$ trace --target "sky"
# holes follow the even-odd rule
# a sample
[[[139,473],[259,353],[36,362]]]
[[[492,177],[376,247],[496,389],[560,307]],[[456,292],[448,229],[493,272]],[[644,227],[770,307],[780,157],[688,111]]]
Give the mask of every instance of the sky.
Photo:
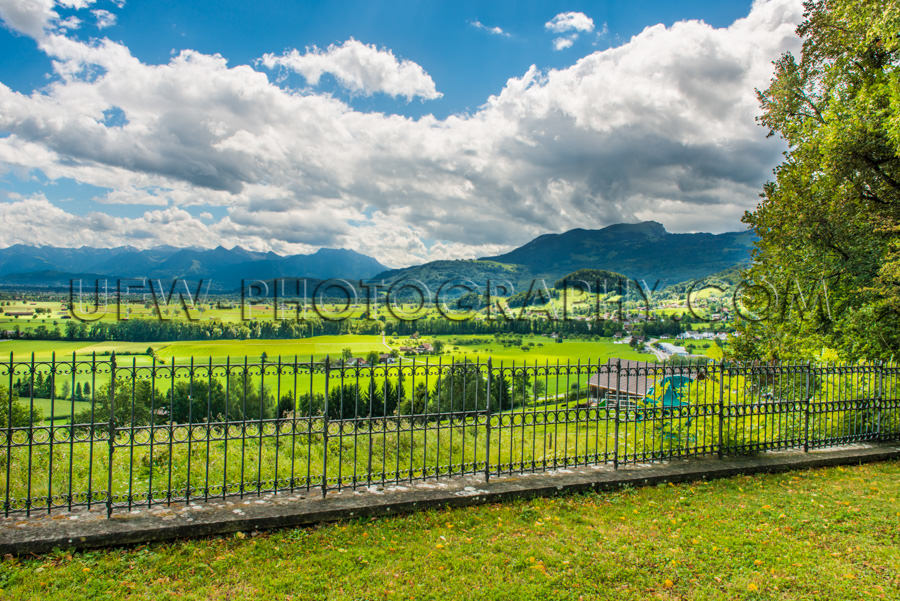
[[[754,89],[767,87],[774,58],[800,49],[795,30],[802,18],[801,0],[589,2],[518,1],[476,2],[278,2],[274,1],[0,0],[0,247],[22,244],[76,247],[234,246],[283,254],[310,253],[321,247],[351,249],[373,256],[391,267],[497,254],[544,234],[623,222],[660,221],[670,232],[738,231],[744,211],[752,208],[785,147],[754,121],[759,112]]]

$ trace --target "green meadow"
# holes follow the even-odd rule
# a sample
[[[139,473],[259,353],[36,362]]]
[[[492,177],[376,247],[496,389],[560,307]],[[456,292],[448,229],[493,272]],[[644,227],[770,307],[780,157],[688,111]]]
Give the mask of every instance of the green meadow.
[[[453,344],[454,339],[468,341],[493,338],[486,336],[446,336],[436,337],[445,343],[444,350],[457,360],[464,358],[486,360],[490,357],[494,364],[503,363],[521,365],[540,365],[570,362],[574,364],[580,361],[584,364],[606,363],[609,358],[618,358],[654,362],[654,355],[635,351],[627,344],[614,342],[610,339],[589,340],[569,339],[559,342],[555,339],[544,336],[522,336],[523,346],[515,346],[505,345],[495,341],[485,344]]]
[[[626,359],[653,361],[654,355],[635,351],[626,344],[614,342],[606,337],[596,340],[567,339],[559,342],[548,336],[523,336],[521,345],[513,346],[499,342],[491,335],[425,336],[417,339],[348,334],[333,336],[319,336],[301,339],[188,341],[143,343],[139,342],[83,342],[27,340],[0,340],[0,357],[7,358],[12,352],[16,361],[28,361],[33,352],[36,360],[47,361],[55,354],[58,360],[69,360],[73,351],[80,358],[89,358],[92,353],[104,357],[112,352],[119,354],[119,364],[150,365],[153,359],[145,352],[150,348],[154,349],[159,364],[175,363],[184,365],[193,357],[196,363],[207,362],[211,357],[214,363],[246,358],[256,363],[264,353],[270,362],[280,356],[285,361],[292,361],[295,356],[301,361],[312,359],[319,361],[330,355],[333,362],[339,362],[344,349],[350,349],[352,356],[365,358],[369,352],[388,353],[391,349],[439,340],[444,343],[441,361],[470,359],[501,361],[518,364],[540,364],[560,362],[604,363],[611,357]],[[425,355],[402,357],[404,361],[425,362]],[[437,356],[428,356],[429,362],[437,362]]]
[[[165,394],[169,389],[171,368],[189,365],[193,357],[195,366],[230,363],[238,371],[244,362],[259,363],[264,352],[268,363],[308,362],[311,358],[318,363],[330,356],[333,365],[339,366],[344,349],[349,349],[352,356],[365,358],[370,352],[389,353],[391,348],[414,347],[423,342],[443,342],[443,352],[439,355],[400,356],[390,371],[395,380],[397,364],[419,368],[414,378],[407,369],[403,384],[408,394],[424,379],[424,366],[448,365],[453,362],[487,362],[489,357],[495,367],[530,366],[552,366],[566,363],[596,366],[612,358],[654,361],[653,355],[635,351],[626,344],[613,342],[609,339],[589,340],[570,339],[559,342],[547,336],[523,336],[519,345],[503,344],[491,335],[425,336],[418,339],[364,335],[316,336],[306,339],[186,341],[163,343],[43,341],[20,340],[0,341],[0,358],[7,359],[12,352],[16,362],[29,362],[33,353],[39,374],[47,376],[53,356],[58,361],[70,361],[74,352],[79,361],[89,361],[95,352],[99,361],[108,361],[112,352],[116,352],[119,368],[150,367],[155,359],[145,352],[152,347],[156,359],[158,392]],[[67,423],[73,408],[76,413],[91,406],[88,402],[73,402],[71,394],[79,384],[89,383],[94,390],[108,384],[108,374],[91,375],[87,369],[73,376],[67,369],[56,378],[56,398],[52,403],[52,413],[56,423]],[[325,374],[300,371],[296,379],[291,371],[280,376],[268,373],[265,385],[274,392],[280,383],[282,392],[298,389],[304,392],[321,393],[325,391]],[[586,378],[549,377],[545,383],[546,395],[552,397],[574,385],[580,388],[586,385]],[[369,387],[370,371],[365,368],[358,372],[352,369],[346,372],[343,383]],[[35,398],[34,407],[44,422],[51,417],[51,400],[41,397]],[[13,383],[30,378],[26,365],[20,365],[13,377]],[[259,376],[253,370],[248,377],[249,386],[259,386]],[[376,373],[376,382],[383,382],[383,368]],[[30,408],[30,398],[24,395],[19,401]],[[195,377],[199,382],[208,376],[199,371]],[[337,385],[342,382],[339,378],[331,381]],[[178,372],[180,379],[184,379],[184,372]]]

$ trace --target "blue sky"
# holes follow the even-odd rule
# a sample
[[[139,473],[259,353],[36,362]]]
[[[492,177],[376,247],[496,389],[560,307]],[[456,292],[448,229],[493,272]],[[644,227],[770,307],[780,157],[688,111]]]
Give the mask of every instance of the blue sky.
[[[384,110],[411,115],[430,113],[440,116],[477,109],[489,95],[496,93],[510,77],[519,76],[533,63],[542,68],[564,68],[586,53],[620,44],[650,25],[697,18],[720,28],[749,13],[751,1],[711,2],[707,1],[583,2],[505,1],[493,2],[297,2],[287,9],[284,2],[227,0],[212,2],[181,2],[164,0],[155,2],[133,2],[120,9],[112,2],[97,2],[90,9],[106,9],[116,15],[116,24],[99,31],[90,20],[72,34],[83,41],[101,34],[126,45],[135,56],[148,63],[167,63],[173,50],[188,48],[211,54],[221,53],[232,63],[250,63],[267,52],[340,43],[351,37],[382,47],[420,64],[439,83],[443,97],[431,103],[398,103],[382,97],[352,99],[351,104],[365,110]],[[0,80],[13,89],[27,93],[46,84],[51,59],[37,49],[35,41],[5,29],[0,35],[0,52],[4,58]],[[551,47],[555,35],[543,27],[554,15],[571,11],[584,12],[595,22],[595,31],[578,39],[571,48],[557,52]],[[509,36],[493,34],[472,25],[476,21],[490,27],[501,27]],[[62,8],[61,15],[80,16],[86,11]],[[341,95],[340,86],[331,86],[331,90]]]
[[[0,217],[14,226],[0,233],[0,244],[238,246],[285,253],[308,252],[322,246],[354,248],[394,265],[492,254],[546,232],[655,218],[673,231],[738,230],[740,213],[751,207],[783,148],[754,124],[753,87],[764,87],[778,53],[798,47],[793,31],[802,13],[796,0],[745,2],[303,2],[115,2],[104,0],[0,0]]]

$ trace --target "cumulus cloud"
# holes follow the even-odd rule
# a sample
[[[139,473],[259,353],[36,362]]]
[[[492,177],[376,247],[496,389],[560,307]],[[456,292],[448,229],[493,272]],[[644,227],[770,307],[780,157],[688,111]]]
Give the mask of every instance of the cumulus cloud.
[[[144,64],[123,45],[106,39],[82,43],[38,22],[35,39],[52,61],[55,75],[46,86],[27,94],[0,86],[0,166],[57,180],[67,178],[109,190],[98,201],[148,208],[140,217],[114,217],[98,212],[82,216],[42,197],[0,201],[0,245],[18,242],[68,245],[235,245],[278,252],[309,252],[319,246],[353,248],[396,266],[432,259],[492,255],[546,232],[655,218],[674,231],[725,231],[735,229],[744,210],[755,205],[760,187],[780,158],[781,147],[753,122],[758,109],[753,91],[771,78],[772,60],[799,45],[793,32],[803,13],[798,0],[756,0],[749,15],[722,29],[694,20],[650,27],[620,46],[592,53],[565,68],[545,70],[534,67],[511,79],[476,111],[440,119],[358,111],[332,95],[283,87],[252,65],[229,65],[225,57],[184,50],[164,64]],[[0,0],[4,20],[15,0]],[[411,97],[430,93],[420,81]],[[188,208],[220,217],[193,217]],[[339,53],[327,48],[311,54],[328,56]],[[268,58],[274,66],[292,53]]]
[[[87,8],[95,3],[95,0],[57,0],[57,4],[66,8],[74,9],[78,10]]]
[[[582,12],[564,12],[556,15],[549,21],[545,23],[545,28],[550,31],[559,34],[570,33],[554,38],[553,43],[554,50],[559,51],[572,47],[578,37],[579,33],[588,33],[594,30],[594,24],[593,20]]]
[[[545,28],[556,33],[564,33],[570,31],[583,32],[585,33],[594,30],[594,24],[593,20],[582,12],[564,12],[556,15],[549,21],[545,24]]]
[[[470,21],[470,25],[477,29],[487,32],[493,35],[496,35],[504,37],[510,37],[510,34],[498,26],[488,26],[484,24],[478,20],[473,20],[475,21]]]
[[[577,35],[572,35],[564,37],[558,37],[553,40],[554,49],[558,51],[563,50],[569,48],[573,45],[575,40],[577,39]]]
[[[215,229],[207,226],[184,210],[175,207],[148,211],[136,218],[113,217],[101,212],[92,212],[85,215],[72,214],[50,202],[42,195],[33,196],[0,203],[0,220],[7,225],[0,233],[0,245],[5,246],[16,244],[43,244],[69,247],[92,246],[115,246],[131,244],[138,246],[166,243],[178,246],[204,245],[215,246],[221,237]]]
[[[62,19],[55,8],[59,7],[75,10],[82,10],[92,5],[95,0],[1,0],[0,5],[0,19],[7,28],[18,33],[37,39],[42,37],[48,30],[63,33],[79,28],[82,22],[77,16],[71,15]],[[91,12],[98,13],[105,13],[115,22],[115,15],[104,10]]]
[[[0,4],[0,18],[6,27],[14,31],[36,38],[42,35],[44,29],[60,17],[54,9],[55,4],[54,0],[3,0]]]
[[[99,9],[91,11],[96,20],[96,27],[99,29],[103,29],[115,25],[117,21],[116,15],[107,10],[102,9]]]
[[[267,68],[283,67],[300,74],[312,85],[317,85],[322,75],[326,73],[330,74],[344,87],[354,92],[370,95],[379,92],[395,97],[403,96],[410,100],[414,97],[429,99],[441,98],[442,94],[436,90],[435,83],[420,65],[407,59],[398,60],[390,49],[379,49],[374,45],[365,44],[352,38],[339,45],[331,44],[325,50],[312,45],[303,53],[293,49],[281,55],[267,53],[261,59],[261,63]]]

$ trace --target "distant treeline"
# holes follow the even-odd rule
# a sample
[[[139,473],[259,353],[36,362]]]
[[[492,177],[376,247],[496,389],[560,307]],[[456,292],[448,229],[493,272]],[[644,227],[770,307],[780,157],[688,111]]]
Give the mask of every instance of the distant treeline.
[[[455,320],[434,317],[407,321],[387,321],[363,319],[290,321],[256,321],[231,323],[212,321],[189,321],[134,319],[112,322],[91,322],[67,321],[64,328],[40,326],[30,330],[15,329],[14,336],[25,339],[54,340],[148,342],[202,340],[281,339],[294,339],[320,335],[358,334],[407,336],[417,332],[426,335],[457,335],[506,333],[524,335],[547,335],[555,333],[561,336],[612,336],[627,330],[636,335],[670,337],[684,331],[686,324],[692,321],[687,316],[679,321],[670,317],[659,317],[651,321],[642,321],[629,325],[613,320],[596,321],[531,319]]]

